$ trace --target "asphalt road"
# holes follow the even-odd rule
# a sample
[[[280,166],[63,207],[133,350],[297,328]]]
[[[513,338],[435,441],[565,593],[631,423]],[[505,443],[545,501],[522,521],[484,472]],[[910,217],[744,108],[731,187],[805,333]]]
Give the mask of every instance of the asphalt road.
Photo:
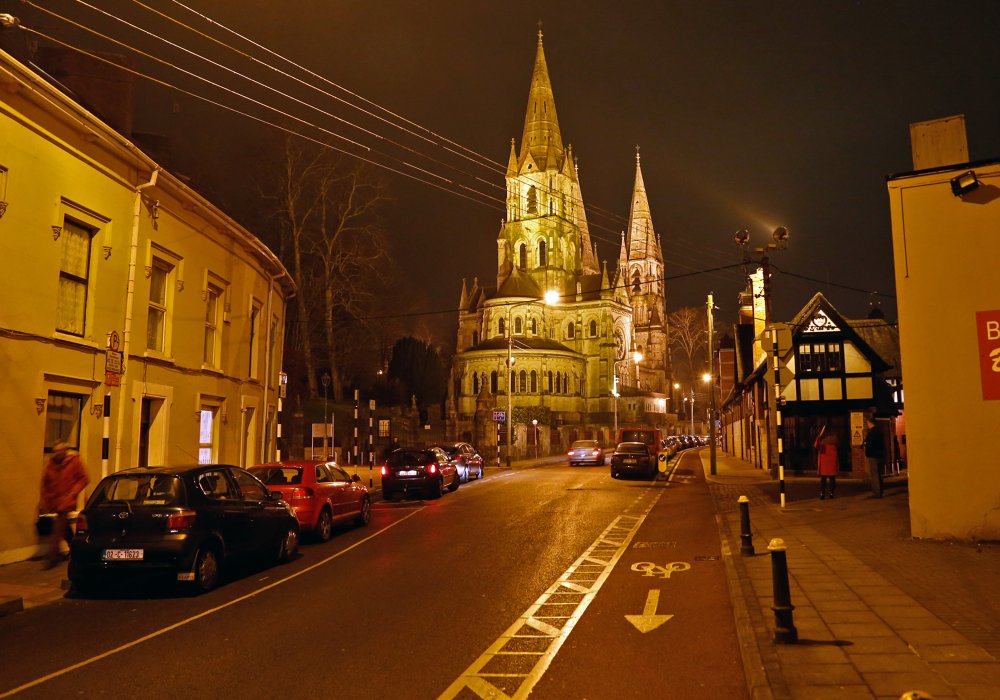
[[[457,698],[530,696],[541,698],[739,698],[747,696],[711,500],[695,455],[682,455],[670,481],[611,480],[607,468],[551,466],[500,473],[466,485],[438,500],[376,504],[369,526],[341,528],[329,543],[303,546],[301,555],[288,565],[242,570],[211,594],[189,598],[168,589],[121,588],[97,599],[63,601],[0,619],[0,698],[19,688],[16,697],[271,698]]]

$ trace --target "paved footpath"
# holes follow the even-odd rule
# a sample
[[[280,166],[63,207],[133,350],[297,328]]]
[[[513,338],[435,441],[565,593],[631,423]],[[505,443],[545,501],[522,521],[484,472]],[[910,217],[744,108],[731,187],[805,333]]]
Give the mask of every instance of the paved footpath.
[[[786,478],[786,508],[780,508],[778,485],[764,472],[719,451],[715,476],[709,476],[721,534],[729,549],[728,568],[751,697],[763,699],[898,698],[911,691],[923,691],[925,698],[1000,699],[1000,598],[994,590],[1000,578],[1000,544],[952,543],[911,539],[905,478],[891,483],[883,499],[874,499],[862,481],[839,479],[836,499],[819,500],[817,478]],[[766,546],[773,537],[784,540],[798,643],[775,643],[772,562]],[[740,516],[737,498],[748,496],[755,555],[740,554]],[[710,474],[708,449],[701,451],[704,473]]]

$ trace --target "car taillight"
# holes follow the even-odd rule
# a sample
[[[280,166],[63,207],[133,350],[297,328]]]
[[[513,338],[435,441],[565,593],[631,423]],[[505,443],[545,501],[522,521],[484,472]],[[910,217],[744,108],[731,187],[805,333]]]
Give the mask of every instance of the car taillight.
[[[389,470],[386,464],[381,467],[381,476],[384,477],[388,475],[389,474]]]
[[[88,530],[88,526],[86,517],[83,513],[79,513],[76,519],[76,533],[86,533]]]
[[[290,490],[287,494],[287,500],[295,500],[308,499],[313,497],[313,490],[305,487],[297,487]]]
[[[185,529],[191,527],[195,522],[197,513],[192,510],[183,510],[169,516],[167,523],[167,530],[174,531]]]
[[[596,449],[594,450],[593,451],[593,455],[596,456],[600,455],[602,450]]]
[[[431,463],[427,468],[428,473],[433,474],[437,472],[438,467],[437,463]]]

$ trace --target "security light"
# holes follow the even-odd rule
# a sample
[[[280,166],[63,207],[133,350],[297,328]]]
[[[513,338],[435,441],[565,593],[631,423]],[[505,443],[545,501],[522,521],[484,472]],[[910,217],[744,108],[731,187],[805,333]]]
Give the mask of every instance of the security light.
[[[979,182],[975,172],[970,170],[955,177],[950,180],[951,189],[955,197],[960,197],[974,190],[979,187]]]

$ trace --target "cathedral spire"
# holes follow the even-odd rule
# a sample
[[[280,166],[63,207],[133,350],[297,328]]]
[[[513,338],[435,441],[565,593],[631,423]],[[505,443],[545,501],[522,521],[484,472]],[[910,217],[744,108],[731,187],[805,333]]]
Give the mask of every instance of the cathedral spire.
[[[509,177],[513,177],[517,175],[517,156],[515,144],[515,141],[512,137],[509,158],[506,176]]]
[[[635,178],[629,222],[628,247],[628,259],[645,259],[650,257],[662,263],[662,255],[656,243],[657,239],[654,229],[642,173],[639,147],[636,145],[636,167]]]
[[[580,244],[582,260],[582,269],[584,274],[593,274],[599,272],[598,261],[591,240],[582,194],[582,190],[579,180],[578,164],[574,163],[574,175],[576,182],[576,195],[575,208],[576,222],[580,232]]]
[[[523,165],[526,155],[530,154],[539,169],[561,168],[564,149],[555,108],[554,96],[546,64],[542,40],[542,33],[539,28],[536,54],[528,100],[520,152],[518,160]],[[549,158],[555,158],[556,162],[549,162]]]

